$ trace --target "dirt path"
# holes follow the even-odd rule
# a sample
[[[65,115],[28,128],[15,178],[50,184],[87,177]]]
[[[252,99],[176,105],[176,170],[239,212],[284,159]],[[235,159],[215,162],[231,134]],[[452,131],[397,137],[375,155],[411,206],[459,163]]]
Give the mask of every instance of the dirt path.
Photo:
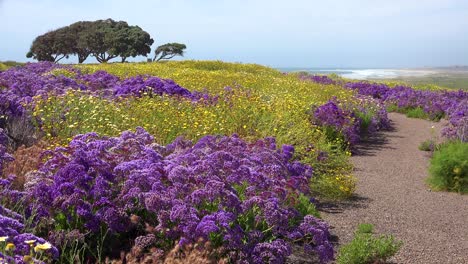
[[[398,255],[392,260],[396,263],[455,263],[459,264],[468,263],[468,195],[462,196],[454,193],[438,192],[431,192],[424,182],[428,174],[429,158],[426,153],[418,150],[418,145],[423,141],[431,137],[431,126],[435,124],[436,136],[441,124],[423,120],[406,118],[403,114],[389,114],[394,129],[382,133],[362,144],[359,148],[359,154],[352,157],[352,162],[355,166],[355,174],[358,179],[356,197],[350,201],[337,205],[323,206],[323,218],[333,227],[332,232],[338,236],[340,245],[350,241],[357,224],[365,222],[374,224],[376,232],[393,234],[397,239],[402,240],[404,244]]]

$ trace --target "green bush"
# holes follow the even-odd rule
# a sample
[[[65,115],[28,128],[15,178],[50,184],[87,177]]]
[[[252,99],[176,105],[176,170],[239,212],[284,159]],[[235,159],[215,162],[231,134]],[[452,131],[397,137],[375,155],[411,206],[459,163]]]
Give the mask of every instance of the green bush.
[[[386,108],[388,112],[395,112],[405,114],[407,117],[412,118],[423,119],[435,121],[438,121],[445,116],[443,112],[432,113],[430,114],[425,112],[423,108],[419,107],[399,107],[395,104],[388,104]]]
[[[426,119],[430,119],[428,115],[422,108],[419,107],[415,108],[409,109],[404,112],[406,112],[406,116],[410,118]]]
[[[375,236],[373,233],[373,225],[369,224],[360,224],[356,232],[353,240],[340,248],[336,262],[338,264],[356,264],[379,263],[384,262],[396,254],[401,247],[402,242],[397,241],[390,235]]]
[[[354,112],[357,118],[361,121],[360,124],[360,133],[362,134],[366,134],[372,121],[372,119],[376,114],[373,112],[369,111],[363,112],[365,111],[356,111]]]
[[[0,63],[4,65],[8,68],[12,67],[21,66],[25,64],[25,63],[18,62],[14,61],[4,61],[0,62]]]
[[[424,151],[434,151],[436,147],[436,143],[432,140],[428,140],[421,142],[419,146],[418,147],[419,150]]]
[[[359,224],[357,229],[356,232],[356,233],[363,234],[368,234],[368,233],[372,234],[373,232],[373,225],[368,223],[363,223]]]
[[[454,141],[441,145],[439,150],[435,151],[430,163],[430,177],[428,178],[428,182],[435,190],[443,190],[454,191],[462,193],[468,193],[468,143]]]

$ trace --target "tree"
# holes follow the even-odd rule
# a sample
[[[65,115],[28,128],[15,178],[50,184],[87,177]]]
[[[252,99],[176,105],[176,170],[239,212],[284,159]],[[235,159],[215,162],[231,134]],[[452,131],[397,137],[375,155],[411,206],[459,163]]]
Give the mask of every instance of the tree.
[[[27,55],[28,58],[33,58],[42,61],[44,60],[57,62],[62,59],[71,55],[77,55],[79,64],[83,62],[90,56],[94,56],[98,62],[104,63],[110,60],[120,56],[123,63],[129,57],[135,57],[140,55],[147,56],[151,51],[151,46],[154,41],[149,34],[137,26],[129,26],[127,22],[123,21],[115,21],[111,19],[106,20],[88,21],[80,21],[47,33],[37,37],[34,41]]]
[[[36,37],[29,51],[26,55],[27,58],[31,58],[35,59],[39,61],[54,61],[54,57],[52,56],[51,43],[52,39],[50,39],[47,34]]]
[[[89,56],[91,53],[90,48],[85,45],[79,45],[84,42],[82,39],[84,35],[83,32],[92,25],[93,22],[87,21],[80,21],[70,25],[68,28],[68,33],[70,36],[74,36],[74,42],[72,46],[73,54],[78,56],[78,63],[83,63]]]
[[[128,57],[135,57],[139,55],[146,56],[151,52],[151,46],[154,41],[148,33],[144,31],[138,26],[130,26],[130,27],[123,29],[118,32],[118,39],[116,48],[122,60],[120,61],[125,62]]]
[[[116,49],[111,45],[115,45],[116,37],[116,33],[114,28],[118,22],[111,19],[105,20],[99,20],[94,22],[83,30],[80,34],[79,43],[77,44],[79,48],[84,49],[89,49],[90,55],[95,57],[98,62],[103,63],[107,62],[112,59],[118,57],[119,54],[114,51]]]
[[[27,53],[26,57],[36,59],[40,61],[48,61],[57,62],[64,58],[68,57],[70,55],[71,51],[70,43],[65,30],[58,30],[52,31],[38,37],[34,40],[29,52]]]
[[[184,54],[184,50],[186,49],[186,45],[185,44],[177,43],[168,43],[158,47],[155,51],[155,54],[154,61],[167,60],[168,60],[176,56],[183,56]]]
[[[108,18],[107,20],[100,20],[96,21],[84,31],[82,32],[78,46],[82,49],[87,48],[92,56],[94,56],[99,62],[104,63],[120,56],[123,63],[129,57],[135,57],[139,55],[146,56],[151,52],[151,46],[154,41],[148,33],[137,26],[129,26],[126,22],[122,21],[117,22]]]

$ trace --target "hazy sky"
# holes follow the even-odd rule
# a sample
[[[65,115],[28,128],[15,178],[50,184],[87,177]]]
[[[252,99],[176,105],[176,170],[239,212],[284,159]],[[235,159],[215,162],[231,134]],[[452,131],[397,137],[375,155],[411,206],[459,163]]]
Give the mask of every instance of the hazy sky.
[[[0,0],[0,60],[28,61],[25,56],[35,36],[80,20],[93,20],[111,18],[115,20],[125,20],[131,25],[138,25],[151,34],[155,41],[154,47],[169,42],[181,42],[187,45],[186,59],[202,59],[257,63],[279,67],[401,67],[468,65],[468,0],[280,0],[106,0]],[[137,60],[146,60],[143,56]]]

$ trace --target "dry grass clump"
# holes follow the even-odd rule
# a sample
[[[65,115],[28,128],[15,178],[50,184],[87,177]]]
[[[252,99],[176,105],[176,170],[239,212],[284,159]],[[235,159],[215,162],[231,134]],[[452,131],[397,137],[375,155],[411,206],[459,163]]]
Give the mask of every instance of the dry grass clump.
[[[13,154],[15,160],[7,164],[3,172],[3,177],[7,177],[7,176],[12,174],[16,175],[15,181],[13,186],[17,189],[21,190],[23,189],[27,173],[37,169],[42,161],[41,154],[45,149],[47,145],[45,142],[40,142],[30,147],[22,146],[17,149]]]
[[[134,246],[129,253],[121,252],[121,260],[106,260],[106,263],[111,264],[138,264],[142,263],[149,264],[183,264],[188,263],[195,264],[193,263],[202,264],[223,264],[228,263],[226,259],[220,257],[222,254],[222,249],[212,249],[210,242],[205,242],[201,240],[198,243],[186,245],[187,246],[179,246],[177,242],[176,245],[169,253],[165,254],[163,250],[153,247],[148,250],[139,246]]]

